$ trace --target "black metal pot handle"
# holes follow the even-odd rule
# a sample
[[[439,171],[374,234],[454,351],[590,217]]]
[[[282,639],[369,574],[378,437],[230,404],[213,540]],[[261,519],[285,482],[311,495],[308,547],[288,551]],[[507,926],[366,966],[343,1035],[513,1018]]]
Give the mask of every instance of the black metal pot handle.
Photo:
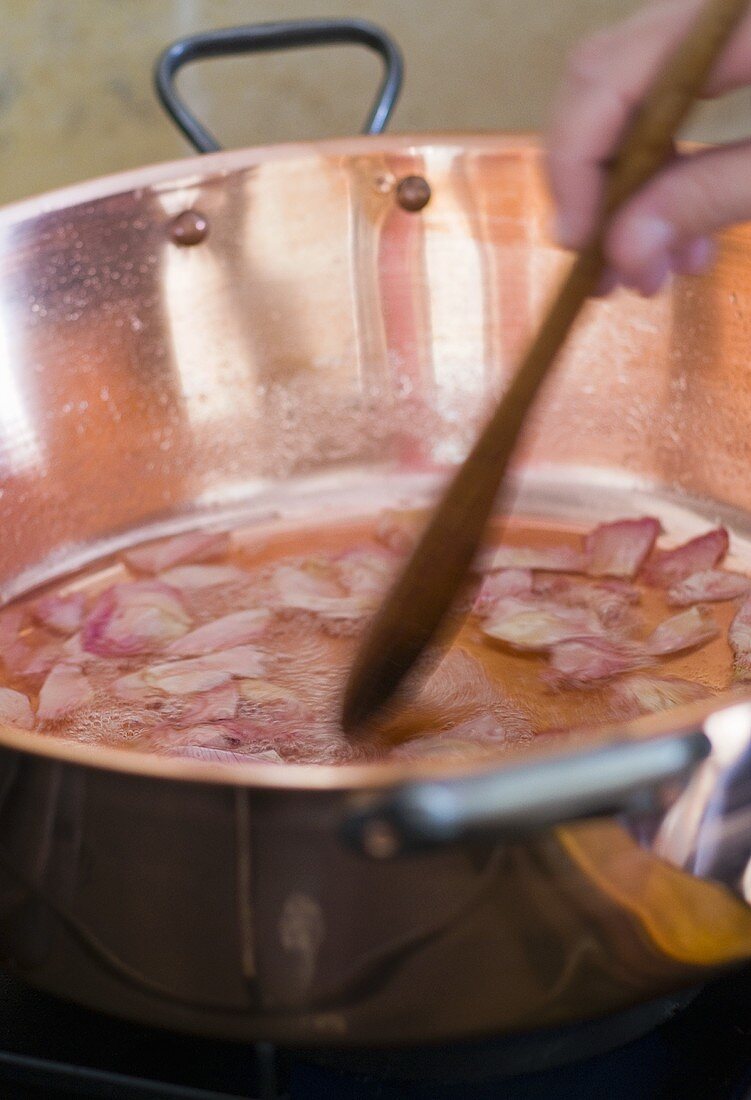
[[[398,47],[386,32],[372,23],[357,19],[334,19],[279,22],[223,29],[201,33],[178,40],[165,49],[158,59],[154,74],[155,87],[162,105],[199,153],[219,152],[221,147],[214,137],[194,116],[180,97],[175,87],[174,78],[181,67],[195,60],[245,53],[263,52],[318,45],[355,44],[366,46],[379,54],[384,60],[384,75],[374,102],[363,129],[364,133],[379,134],[384,130],[398,98],[403,76],[403,61]]]
[[[527,764],[462,779],[410,784],[384,796],[375,795],[351,813],[344,825],[344,839],[363,854],[375,858],[390,858],[402,853],[475,836],[490,836],[500,839],[583,818],[621,813],[641,814],[658,808],[664,787],[686,776],[710,753],[710,743],[703,731],[693,731],[669,737],[622,742],[598,748],[558,755]]]

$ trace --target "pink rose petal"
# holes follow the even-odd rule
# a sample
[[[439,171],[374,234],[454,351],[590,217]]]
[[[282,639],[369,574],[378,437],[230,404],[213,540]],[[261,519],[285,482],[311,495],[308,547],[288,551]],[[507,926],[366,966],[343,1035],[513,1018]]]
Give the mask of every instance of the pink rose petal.
[[[159,581],[140,581],[115,585],[101,594],[85,621],[82,632],[82,645],[87,651],[105,657],[127,656],[157,650],[187,632],[192,622],[179,591]]]
[[[382,551],[375,551],[369,548],[356,548],[339,556],[335,563],[339,580],[348,595],[363,597],[382,597],[394,577],[397,560],[393,555]]]
[[[659,624],[645,644],[647,652],[655,656],[664,656],[702,645],[719,635],[719,628],[711,613],[701,607],[692,607],[691,609],[680,613]]]
[[[533,548],[503,546],[497,549],[481,553],[476,560],[474,568],[476,572],[484,573],[508,569],[529,569],[541,571],[582,573],[587,570],[588,557],[581,551],[568,546]]]
[[[29,698],[22,693],[8,688],[0,687],[0,722],[28,730],[33,729],[35,721],[34,716]]]
[[[198,628],[169,644],[165,650],[166,654],[181,656],[199,656],[220,650],[242,645],[263,634],[271,620],[271,612],[265,609],[254,609],[231,613]]]
[[[483,634],[517,649],[529,651],[546,651],[558,643],[568,639],[598,634],[602,632],[600,621],[594,613],[584,608],[569,608],[531,599],[510,597],[497,603],[492,612],[482,625]]]
[[[425,515],[418,511],[386,509],[379,516],[375,533],[376,540],[396,553],[402,555],[409,554],[416,544],[425,523]]]
[[[673,606],[686,606],[701,602],[717,602],[729,600],[746,594],[751,588],[751,579],[739,573],[729,571],[709,569],[695,573],[670,588],[667,594],[667,603]]]
[[[277,568],[273,576],[273,581],[278,597],[280,607],[309,612],[333,619],[354,619],[362,617],[377,605],[377,598],[345,595],[341,587],[325,569],[317,570],[313,564],[307,568],[284,565]]]
[[[234,565],[220,565],[189,565],[177,566],[160,573],[158,579],[163,582],[175,588],[187,591],[219,586],[229,586],[248,582],[249,576],[245,571]]]
[[[128,702],[142,702],[158,695],[158,689],[144,678],[145,669],[118,678],[112,684],[112,691],[116,697]]]
[[[249,646],[240,646],[194,658],[167,662],[150,666],[138,675],[145,684],[170,694],[189,694],[209,691],[225,683],[232,678],[250,678],[262,675],[265,668],[264,656],[256,648]],[[119,693],[139,690],[140,680],[123,678],[115,683]]]
[[[746,678],[751,672],[751,596],[746,598],[734,617],[729,628],[728,639],[735,658],[736,673]]]
[[[724,558],[728,550],[729,542],[728,533],[724,527],[719,527],[693,539],[672,550],[659,550],[655,551],[642,570],[642,578],[646,584],[658,587],[669,587],[685,579],[695,573],[712,569]]]
[[[2,655],[7,671],[14,675],[32,677],[46,675],[50,670],[63,656],[63,647],[58,640],[43,642],[34,646],[23,640],[20,640],[13,645],[4,650]]]
[[[19,633],[24,624],[26,616],[26,609],[19,607],[11,607],[4,610],[0,613],[0,653],[17,642]]]
[[[600,525],[587,535],[585,541],[585,553],[589,559],[588,572],[595,576],[610,576],[631,579],[636,575],[653,548],[656,540],[662,529],[658,520],[650,516],[637,519],[626,519]]]
[[[146,573],[155,574],[176,565],[209,561],[220,558],[226,554],[229,548],[230,538],[228,533],[191,532],[144,546],[136,547],[122,554],[126,563],[133,568]]]
[[[604,579],[596,581],[578,581],[560,577],[547,577],[535,581],[535,591],[561,606],[587,608],[595,613],[603,626],[608,629],[632,627],[639,622],[634,616],[633,605],[639,602],[641,597],[638,589],[624,581],[613,579]]]
[[[208,723],[229,720],[235,717],[240,696],[240,691],[236,682],[227,682],[194,698],[187,699],[185,708],[180,715],[179,724],[191,726]]]
[[[250,678],[262,676],[265,672],[266,660],[264,654],[253,646],[248,645],[235,647],[193,659],[196,663],[200,663],[203,667],[228,671],[231,676],[239,678]],[[183,661],[184,665],[191,662]]]
[[[650,659],[641,646],[631,643],[615,643],[605,639],[586,639],[565,641],[553,647],[551,654],[551,667],[541,673],[541,678],[553,688],[570,687],[586,687],[608,678],[649,665]]]
[[[77,632],[65,640],[61,647],[61,652],[63,659],[73,659],[73,663],[82,663],[86,656],[86,654],[83,648],[81,634]]]
[[[65,596],[50,594],[38,599],[32,608],[35,619],[52,630],[65,635],[70,635],[79,630],[85,611],[85,595],[80,592],[75,592]]]
[[[189,695],[210,691],[227,682],[230,678],[230,673],[225,671],[196,668],[187,669],[180,666],[180,661],[173,664],[154,666],[146,671],[144,678],[147,683],[168,694],[177,695]]]
[[[78,666],[62,662],[54,666],[45,680],[40,691],[37,715],[40,720],[53,721],[62,718],[83,706],[93,698],[93,690],[89,681]]]
[[[284,763],[283,758],[276,752],[270,749],[252,753],[241,753],[200,745],[184,745],[171,747],[168,751],[168,755],[188,758],[207,762],[225,764]]]
[[[525,569],[508,569],[496,572],[484,577],[473,608],[474,613],[483,616],[490,614],[495,605],[501,600],[510,597],[524,596],[532,593],[533,583],[533,575],[531,570]]]

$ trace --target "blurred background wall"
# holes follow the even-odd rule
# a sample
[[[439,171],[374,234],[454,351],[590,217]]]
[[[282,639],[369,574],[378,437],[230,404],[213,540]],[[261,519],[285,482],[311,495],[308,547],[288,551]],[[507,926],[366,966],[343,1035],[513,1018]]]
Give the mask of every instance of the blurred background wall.
[[[543,126],[566,51],[577,38],[637,8],[639,0],[361,0],[65,0],[0,0],[0,203],[81,179],[187,154],[187,145],[161,112],[151,88],[151,65],[162,47],[182,34],[221,26],[300,17],[359,16],[379,22],[395,36],[406,56],[406,82],[391,129],[405,131],[452,129],[536,129]],[[181,87],[198,114],[227,146],[351,134],[359,129],[378,77],[379,62],[358,47],[345,47],[256,58],[214,61],[196,65],[181,77]],[[746,91],[702,109],[689,135],[711,141],[746,135],[751,119],[751,96]]]

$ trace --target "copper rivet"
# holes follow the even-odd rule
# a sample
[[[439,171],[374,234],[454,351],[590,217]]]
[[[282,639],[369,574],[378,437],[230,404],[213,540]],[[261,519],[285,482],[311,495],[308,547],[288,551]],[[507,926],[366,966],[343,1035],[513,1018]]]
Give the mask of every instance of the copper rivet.
[[[208,232],[208,222],[204,215],[194,210],[186,210],[173,218],[170,224],[169,235],[174,243],[181,246],[190,246],[198,244],[204,240]]]
[[[409,176],[402,179],[397,186],[396,194],[397,200],[403,209],[410,212],[417,212],[424,208],[431,198],[431,190],[429,184],[422,176]]]

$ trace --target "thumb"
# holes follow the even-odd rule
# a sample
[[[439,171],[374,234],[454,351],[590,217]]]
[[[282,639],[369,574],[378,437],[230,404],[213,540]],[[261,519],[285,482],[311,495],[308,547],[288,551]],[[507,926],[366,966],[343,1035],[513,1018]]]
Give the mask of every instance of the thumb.
[[[744,142],[677,158],[644,187],[614,218],[606,238],[605,253],[609,265],[621,281],[646,293],[653,293],[671,272],[698,273],[711,261],[712,249],[706,238],[723,227],[751,218],[751,143]]]

